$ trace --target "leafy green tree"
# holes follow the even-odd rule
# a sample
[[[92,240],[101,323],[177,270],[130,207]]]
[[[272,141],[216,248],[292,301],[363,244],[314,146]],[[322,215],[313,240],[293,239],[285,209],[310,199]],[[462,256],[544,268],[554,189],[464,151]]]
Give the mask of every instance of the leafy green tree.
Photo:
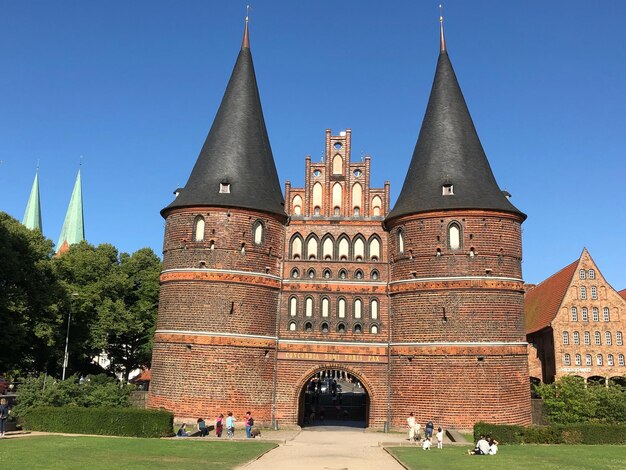
[[[565,376],[551,384],[541,384],[535,387],[536,392],[543,398],[544,405],[549,421],[554,424],[568,424],[586,422],[598,422],[615,424],[626,423],[626,389],[619,385],[612,385],[608,387],[596,384],[586,384],[581,377],[571,376]]]
[[[40,231],[27,229],[21,223],[4,212],[0,213],[0,371],[7,371],[11,370],[20,372],[54,370],[58,353],[57,346],[61,335],[60,328],[65,317],[65,293],[56,276],[52,267],[53,243],[43,237]]]

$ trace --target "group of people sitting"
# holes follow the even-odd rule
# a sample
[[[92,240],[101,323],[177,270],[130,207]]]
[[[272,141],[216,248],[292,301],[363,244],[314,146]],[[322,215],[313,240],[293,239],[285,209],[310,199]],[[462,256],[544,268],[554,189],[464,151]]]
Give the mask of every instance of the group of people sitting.
[[[432,439],[434,431],[434,425],[432,421],[428,421],[424,429],[425,432],[423,442],[421,436],[421,424],[418,423],[413,413],[411,413],[407,419],[407,424],[409,435],[409,441],[418,443],[422,441],[422,450],[430,450],[432,443]],[[436,434],[437,444],[437,448],[442,448],[444,435],[443,430],[440,426]]]
[[[210,430],[214,429],[216,437],[221,437],[223,432],[224,427],[226,427],[227,435],[229,439],[234,437],[235,431],[235,425],[236,419],[233,415],[233,413],[229,411],[226,418],[220,413],[215,422],[215,426],[207,426],[206,421],[202,418],[197,418],[196,431],[190,433],[187,429],[187,424],[183,423],[178,430],[176,434],[177,437],[204,437],[209,435]],[[251,438],[260,436],[260,431],[257,429],[253,430],[254,420],[249,410],[244,417],[244,424],[247,438]]]
[[[472,450],[468,450],[468,455],[495,455],[498,451],[498,441],[494,439],[489,435],[487,436],[481,435],[479,440],[478,440],[474,449]]]

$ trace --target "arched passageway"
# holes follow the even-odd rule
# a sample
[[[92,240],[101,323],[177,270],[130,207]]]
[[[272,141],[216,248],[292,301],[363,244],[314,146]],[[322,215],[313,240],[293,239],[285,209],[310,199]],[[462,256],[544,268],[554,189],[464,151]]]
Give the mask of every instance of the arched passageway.
[[[298,424],[303,427],[322,426],[334,426],[367,427],[369,420],[370,397],[366,388],[358,377],[348,371],[340,369],[323,369],[314,373],[307,378],[300,392],[299,405]]]

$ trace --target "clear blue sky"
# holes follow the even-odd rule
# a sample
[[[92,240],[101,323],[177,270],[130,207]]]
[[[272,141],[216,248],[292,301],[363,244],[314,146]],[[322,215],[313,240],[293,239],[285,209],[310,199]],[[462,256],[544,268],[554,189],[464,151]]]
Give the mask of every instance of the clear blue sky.
[[[186,181],[210,127],[240,47],[246,2],[188,1],[95,1],[3,1],[0,23],[1,64],[0,91],[0,209],[21,220],[39,159],[44,234],[57,242],[81,156],[87,240],[94,244],[109,242],[129,253],[147,245],[161,253],[164,222],[158,212],[172,200],[172,191]],[[524,225],[524,278],[529,282],[539,282],[576,259],[586,245],[607,280],[617,289],[626,288],[626,161],[626,1],[478,1],[448,0],[444,6],[447,48],[499,186],[513,194],[512,202],[529,216]],[[257,1],[251,13],[251,43],[267,126],[281,182],[303,185],[304,156],[321,157],[325,128],[353,130],[353,160],[365,153],[372,155],[372,184],[378,187],[390,179],[394,203],[409,164],[427,102],[438,54],[438,1],[314,1]]]

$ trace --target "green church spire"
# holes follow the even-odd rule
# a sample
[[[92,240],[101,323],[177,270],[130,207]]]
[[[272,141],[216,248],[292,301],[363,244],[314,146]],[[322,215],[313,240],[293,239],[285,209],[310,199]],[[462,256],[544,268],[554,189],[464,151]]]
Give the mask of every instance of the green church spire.
[[[82,198],[82,191],[80,170],[79,170],[73,190],[59,240],[57,244],[57,255],[68,250],[70,245],[78,243],[85,239],[84,232],[84,224]]]
[[[42,231],[42,221],[41,214],[40,197],[38,175],[38,168],[37,170],[25,212],[22,223],[25,226],[29,229]]]

